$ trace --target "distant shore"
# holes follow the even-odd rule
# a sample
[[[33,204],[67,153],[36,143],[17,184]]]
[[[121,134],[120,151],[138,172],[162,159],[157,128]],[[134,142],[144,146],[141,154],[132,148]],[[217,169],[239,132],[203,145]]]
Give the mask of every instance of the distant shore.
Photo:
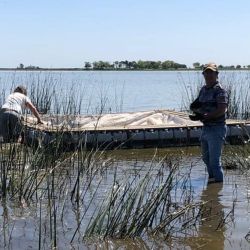
[[[18,68],[0,68],[0,71],[90,71],[82,68],[26,68],[22,69]]]
[[[192,68],[188,68],[182,69],[184,68],[178,69],[93,69],[75,68],[33,68],[35,69],[30,68],[26,68],[22,69],[18,68],[0,68],[0,71],[199,71],[202,69]],[[249,71],[250,69],[250,68],[236,68],[232,69],[228,68],[222,68],[218,70],[235,71]]]

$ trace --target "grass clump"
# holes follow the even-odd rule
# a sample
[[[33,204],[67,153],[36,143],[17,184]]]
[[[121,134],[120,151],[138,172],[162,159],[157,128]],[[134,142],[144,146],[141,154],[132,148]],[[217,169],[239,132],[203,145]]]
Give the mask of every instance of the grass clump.
[[[191,223],[195,221],[198,215],[198,211],[201,206],[200,202],[194,203],[192,198],[193,192],[192,188],[188,184],[187,175],[181,176],[178,170],[179,165],[175,163],[167,166],[162,162],[148,169],[144,176],[140,178],[137,177],[129,178],[120,183],[114,176],[114,180],[112,188],[102,205],[91,220],[85,232],[84,237],[86,238],[94,236],[99,236],[104,238],[109,237],[114,238],[139,237],[148,232],[156,234],[160,231],[170,236],[177,231],[184,231]]]

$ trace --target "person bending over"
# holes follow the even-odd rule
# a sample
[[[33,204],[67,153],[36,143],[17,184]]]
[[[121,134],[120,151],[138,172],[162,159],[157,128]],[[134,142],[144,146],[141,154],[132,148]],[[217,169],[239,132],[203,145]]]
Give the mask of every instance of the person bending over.
[[[22,110],[26,108],[28,108],[34,115],[37,119],[38,124],[39,123],[43,123],[38,112],[36,108],[32,103],[30,99],[27,95],[27,91],[25,87],[21,86],[17,86],[14,90],[14,92],[9,95],[6,99],[4,104],[2,106],[0,112],[0,134],[3,138],[3,142],[17,142],[21,134],[22,130],[22,125],[21,121],[22,115]]]

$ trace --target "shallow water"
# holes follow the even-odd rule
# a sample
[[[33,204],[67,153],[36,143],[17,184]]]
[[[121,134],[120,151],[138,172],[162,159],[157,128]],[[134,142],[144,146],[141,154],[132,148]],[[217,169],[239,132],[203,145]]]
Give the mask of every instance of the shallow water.
[[[199,155],[199,149],[194,147],[186,149],[161,149],[156,154],[154,150],[147,149],[145,150],[124,150],[115,152],[111,151],[105,153],[102,168],[96,175],[91,187],[90,193],[94,193],[96,187],[101,179],[99,188],[100,192],[96,195],[88,211],[91,211],[82,218],[82,216],[91,198],[90,194],[85,195],[80,206],[74,205],[63,198],[67,196],[68,189],[64,189],[54,197],[57,205],[65,202],[65,206],[58,206],[57,213],[56,230],[58,249],[175,249],[250,249],[250,244],[245,237],[250,230],[250,182],[247,173],[243,173],[238,170],[225,170],[225,180],[223,184],[211,184],[207,185],[207,177],[204,166]],[[123,180],[132,175],[139,178],[145,174],[152,164],[152,157],[155,162],[159,162],[162,157],[171,154],[173,157],[182,155],[180,161],[181,166],[179,178],[188,173],[191,168],[190,178],[193,196],[196,201],[207,201],[207,208],[212,210],[211,214],[192,230],[186,229],[186,235],[175,234],[179,237],[173,237],[167,238],[160,234],[148,236],[145,235],[140,238],[122,240],[114,239],[109,239],[101,240],[97,238],[88,239],[83,242],[82,233],[86,227],[94,211],[100,204],[108,189],[113,182],[115,172],[117,175],[117,180]],[[54,232],[50,232],[48,204],[44,195],[42,200],[26,202],[16,203],[10,200],[6,201],[1,200],[0,207],[0,228],[1,232],[0,241],[0,248],[15,249],[38,249],[39,241],[39,230],[42,232],[41,249],[48,249],[51,243],[49,239]],[[77,225],[82,220],[80,233],[77,233],[71,245],[70,243],[71,239]],[[41,212],[41,222],[39,225],[40,217],[39,212]],[[222,219],[226,220],[219,226]]]
[[[46,195],[46,182],[29,201],[22,200],[18,203],[11,200],[0,200],[0,249],[38,249],[39,243],[41,249],[49,249],[54,235],[58,249],[210,249],[250,249],[250,244],[247,240],[247,235],[250,230],[250,207],[249,203],[250,195],[250,183],[248,175],[245,171],[233,170],[226,170],[224,185],[213,184],[207,185],[207,177],[204,165],[200,157],[198,148],[178,148],[173,149],[161,149],[156,153],[151,149],[111,151],[106,152],[104,157],[101,161],[101,167],[95,174],[91,182],[89,176],[81,176],[81,190],[83,190],[79,204],[73,203],[68,199],[77,173],[67,176],[71,170],[65,168],[56,180],[58,185],[61,189],[51,199],[50,207]],[[178,178],[183,178],[190,174],[192,197],[197,201],[208,201],[206,209],[211,209],[212,217],[210,215],[194,228],[167,238],[163,235],[143,235],[137,238],[124,240],[108,238],[104,240],[94,238],[83,241],[83,234],[95,211],[106,197],[114,181],[115,173],[120,182],[132,176],[138,179],[145,175],[152,164],[152,160],[154,156],[154,165],[162,159],[167,153],[177,157],[182,156]],[[58,99],[63,98],[72,90],[77,102],[81,99],[83,113],[97,112],[95,108],[101,105],[100,101],[104,101],[106,112],[135,111],[165,108],[178,109],[182,108],[183,88],[183,82],[190,91],[194,83],[201,81],[200,72],[0,72],[0,89],[8,92],[12,86],[22,83],[29,86],[33,83],[37,84],[45,82],[57,86]],[[249,72],[221,72],[220,77],[227,77],[230,81],[247,85],[249,81]],[[52,207],[54,203],[56,210],[56,221],[53,220]],[[178,185],[176,199],[180,199],[181,189]],[[70,242],[79,223],[79,229],[72,243]],[[164,177],[167,172],[163,172],[159,179]],[[220,222],[224,217],[225,221],[220,226]],[[88,183],[91,183],[91,188],[87,188]],[[97,188],[100,192],[94,193]],[[42,236],[38,237],[41,231]]]

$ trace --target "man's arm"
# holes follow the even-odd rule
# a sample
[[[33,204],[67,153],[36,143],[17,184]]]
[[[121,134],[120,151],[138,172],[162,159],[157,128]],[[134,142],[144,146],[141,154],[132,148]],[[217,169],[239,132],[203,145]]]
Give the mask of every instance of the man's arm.
[[[217,109],[212,112],[203,114],[204,120],[212,120],[217,118],[225,114],[227,110],[227,104],[225,103],[218,103],[217,105]]]
[[[41,120],[40,116],[36,108],[32,103],[28,102],[27,101],[26,105],[31,111],[37,119],[38,123],[43,123]]]

